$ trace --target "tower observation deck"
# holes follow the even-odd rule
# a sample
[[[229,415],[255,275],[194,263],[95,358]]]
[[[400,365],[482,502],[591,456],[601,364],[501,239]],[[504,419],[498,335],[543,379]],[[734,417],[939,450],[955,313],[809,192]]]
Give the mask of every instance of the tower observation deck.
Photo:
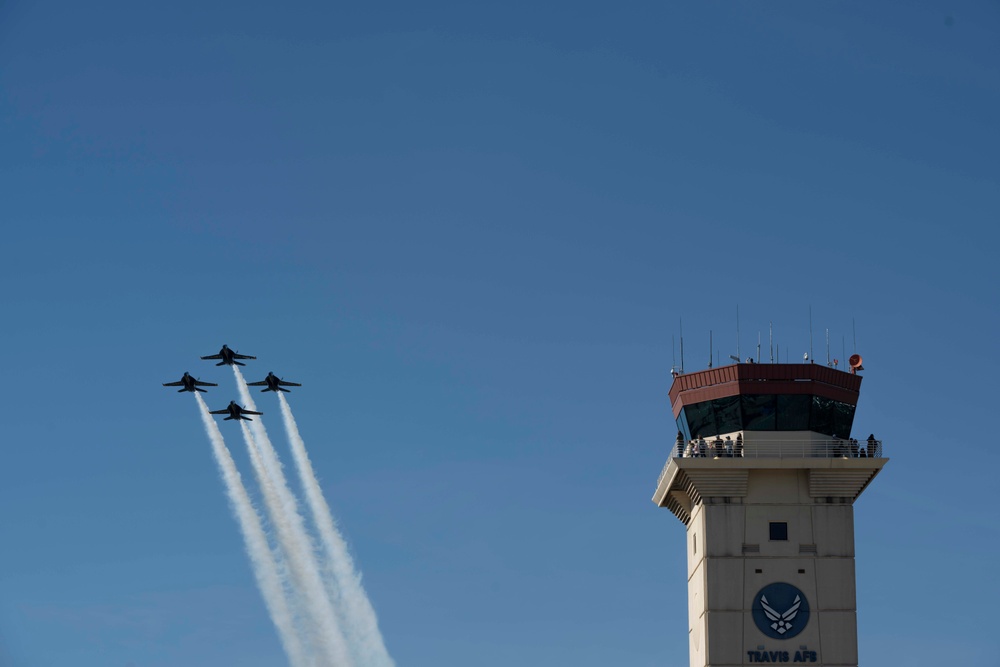
[[[659,477],[653,502],[670,510],[686,527],[690,667],[730,667],[771,663],[798,663],[830,667],[858,666],[853,503],[887,462],[881,441],[871,436],[861,439],[851,436],[862,376],[817,364],[739,364],[675,376],[669,395],[678,430],[677,440]]]

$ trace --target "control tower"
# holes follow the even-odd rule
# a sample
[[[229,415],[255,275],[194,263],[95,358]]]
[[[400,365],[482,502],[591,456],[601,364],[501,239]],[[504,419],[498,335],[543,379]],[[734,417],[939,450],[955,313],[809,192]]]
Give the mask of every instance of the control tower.
[[[861,358],[853,355],[850,373],[817,364],[765,364],[743,363],[675,376],[669,395],[679,435],[659,478],[653,502],[670,510],[686,527],[690,667],[729,667],[776,663],[799,663],[829,667],[858,667],[853,503],[886,463],[880,439],[850,437],[861,383]]]

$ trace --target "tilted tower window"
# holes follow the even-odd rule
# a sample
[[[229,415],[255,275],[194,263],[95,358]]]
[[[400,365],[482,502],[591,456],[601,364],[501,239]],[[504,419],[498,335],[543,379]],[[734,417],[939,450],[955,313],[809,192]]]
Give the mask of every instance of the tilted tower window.
[[[684,406],[678,419],[678,428],[686,439],[743,430],[754,431],[810,431],[843,437],[850,437],[855,411],[855,405],[813,395],[747,394],[697,402]]]

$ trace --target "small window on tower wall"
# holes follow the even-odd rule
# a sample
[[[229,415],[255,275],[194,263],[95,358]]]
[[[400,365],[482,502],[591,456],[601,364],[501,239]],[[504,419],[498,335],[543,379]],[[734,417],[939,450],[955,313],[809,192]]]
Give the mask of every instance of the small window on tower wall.
[[[770,522],[770,541],[787,541],[788,537],[788,531],[787,522]]]

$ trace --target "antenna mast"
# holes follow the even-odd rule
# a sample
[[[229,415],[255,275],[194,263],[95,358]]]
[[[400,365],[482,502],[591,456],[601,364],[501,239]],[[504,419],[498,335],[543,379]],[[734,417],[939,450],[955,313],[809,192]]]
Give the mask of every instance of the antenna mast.
[[[737,303],[736,310],[736,321],[737,337],[737,341],[736,352],[737,362],[738,364],[741,358],[740,353],[740,338],[739,315],[739,307]]]
[[[758,332],[758,336],[757,353],[755,361],[756,363],[760,363],[761,357],[761,336],[760,332]]]
[[[814,357],[813,352],[813,334],[811,312],[811,304],[809,307],[809,357],[812,361]]]
[[[713,334],[711,329],[710,331],[710,350],[708,368],[712,369],[713,365],[713,358],[712,360],[713,352],[713,340],[712,336]]]
[[[773,334],[773,323],[769,321],[769,353],[770,363],[773,364],[774,362],[774,357]]]
[[[684,358],[683,337],[682,320],[679,321],[680,337],[680,344],[681,366],[681,370],[682,375],[684,372]]]

